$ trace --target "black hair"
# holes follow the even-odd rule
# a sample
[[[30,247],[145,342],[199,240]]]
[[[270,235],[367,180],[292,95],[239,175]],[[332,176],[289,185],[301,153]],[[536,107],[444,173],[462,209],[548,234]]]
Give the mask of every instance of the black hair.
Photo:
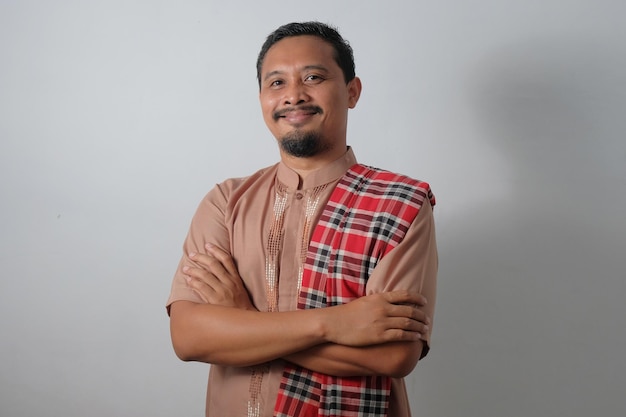
[[[261,87],[261,71],[264,59],[269,49],[276,43],[284,38],[291,37],[308,35],[318,37],[333,46],[335,52],[334,57],[337,64],[342,70],[346,84],[355,79],[355,67],[353,51],[348,42],[341,36],[336,28],[326,24],[312,21],[299,23],[295,22],[281,26],[269,35],[262,46],[257,61],[257,79]]]

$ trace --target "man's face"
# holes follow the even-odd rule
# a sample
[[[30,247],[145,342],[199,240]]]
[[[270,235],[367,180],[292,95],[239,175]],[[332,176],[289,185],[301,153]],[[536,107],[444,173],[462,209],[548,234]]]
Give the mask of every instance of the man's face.
[[[348,109],[354,107],[358,100],[361,88],[360,81],[356,78],[346,85],[342,70],[335,61],[333,46],[315,36],[297,36],[283,39],[272,46],[267,53],[262,64],[260,98],[264,119],[269,129],[279,142],[283,151],[292,156],[301,157],[310,157],[329,153],[338,157],[345,152]]]

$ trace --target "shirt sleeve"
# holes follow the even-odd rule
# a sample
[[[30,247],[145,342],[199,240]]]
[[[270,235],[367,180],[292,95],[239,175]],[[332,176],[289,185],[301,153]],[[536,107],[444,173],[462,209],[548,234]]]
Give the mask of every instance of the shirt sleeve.
[[[189,231],[183,245],[183,253],[173,278],[171,290],[166,306],[169,315],[169,308],[173,302],[182,300],[203,303],[202,299],[192,290],[188,287],[182,269],[185,265],[192,266],[196,265],[188,256],[190,252],[201,253],[206,253],[205,244],[209,242],[227,250],[230,248],[228,231],[225,222],[225,215],[227,203],[227,188],[222,184],[214,187],[201,201],[192,219]]]
[[[426,355],[430,347],[430,341],[436,294],[436,280],[438,268],[438,256],[436,244],[434,220],[432,206],[426,198],[419,212],[406,234],[403,240],[380,261],[369,278],[366,287],[366,294],[378,293],[399,290],[408,290],[420,293],[428,300],[424,310],[431,319],[431,325],[426,336],[422,357]]]

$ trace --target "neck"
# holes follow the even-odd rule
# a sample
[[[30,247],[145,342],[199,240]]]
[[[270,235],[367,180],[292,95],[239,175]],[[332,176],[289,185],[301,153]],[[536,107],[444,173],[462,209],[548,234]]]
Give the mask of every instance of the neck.
[[[310,173],[323,167],[335,161],[345,154],[348,148],[346,147],[338,147],[336,150],[311,157],[295,157],[286,153],[281,150],[281,158],[282,162],[298,174],[302,179]]]

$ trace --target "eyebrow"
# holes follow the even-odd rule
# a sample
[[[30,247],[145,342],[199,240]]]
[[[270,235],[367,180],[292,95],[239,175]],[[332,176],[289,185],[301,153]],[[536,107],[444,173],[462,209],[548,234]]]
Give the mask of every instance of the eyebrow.
[[[319,65],[308,65],[304,67],[303,66],[302,71],[317,70],[322,71],[327,73],[329,71],[325,66]],[[273,76],[277,75],[281,75],[285,71],[275,70],[266,74],[264,78],[262,79],[265,81]]]

